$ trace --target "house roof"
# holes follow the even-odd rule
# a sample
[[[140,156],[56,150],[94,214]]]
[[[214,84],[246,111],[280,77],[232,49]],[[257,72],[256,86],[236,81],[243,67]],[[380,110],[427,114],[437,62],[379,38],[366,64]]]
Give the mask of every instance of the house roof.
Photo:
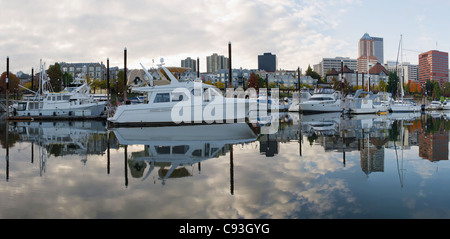
[[[389,71],[386,70],[384,66],[383,66],[378,62],[376,65],[371,68],[370,67],[369,74],[375,75],[379,75],[382,71],[383,72],[387,75],[389,75]]]
[[[332,75],[339,75],[339,74],[333,67],[327,74],[327,76]]]

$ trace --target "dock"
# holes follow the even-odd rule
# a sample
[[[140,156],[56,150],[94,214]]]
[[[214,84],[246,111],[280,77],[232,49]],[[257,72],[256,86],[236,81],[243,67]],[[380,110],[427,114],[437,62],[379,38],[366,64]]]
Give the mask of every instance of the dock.
[[[101,115],[103,116],[11,116],[6,118],[6,120],[11,121],[23,122],[32,121],[104,121],[107,119],[106,115]]]

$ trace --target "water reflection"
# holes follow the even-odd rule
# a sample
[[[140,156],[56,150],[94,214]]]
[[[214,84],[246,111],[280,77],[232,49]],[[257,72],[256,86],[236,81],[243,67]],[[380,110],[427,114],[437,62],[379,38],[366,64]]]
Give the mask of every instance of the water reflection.
[[[430,113],[423,114],[403,114],[343,116],[337,113],[306,115],[295,113],[278,113],[255,124],[212,125],[106,129],[104,122],[19,122],[0,125],[0,141],[4,149],[0,153],[6,160],[0,161],[0,172],[7,180],[0,181],[0,202],[0,217],[47,217],[27,212],[10,214],[10,208],[27,208],[32,211],[27,205],[33,205],[39,200],[42,211],[53,211],[50,217],[58,218],[300,218],[450,218],[450,209],[446,202],[450,197],[447,185],[449,179],[448,148],[450,123],[446,112]],[[77,212],[62,209],[72,208],[74,204],[78,206]],[[39,177],[29,171],[39,169]],[[22,201],[17,198],[30,199]]]
[[[182,178],[192,176],[192,174],[185,166],[198,165],[199,172],[201,169],[201,162],[213,158],[217,158],[230,152],[230,164],[232,164],[232,145],[249,143],[256,140],[256,135],[247,124],[224,124],[222,125],[206,125],[184,126],[151,127],[141,128],[122,128],[112,129],[120,145],[125,146],[134,145],[138,145],[142,146],[142,150],[131,153],[131,157],[126,159],[132,177],[137,178],[142,178],[142,181],[146,180],[152,173],[157,168],[159,179],[164,185],[168,179],[175,178]]]

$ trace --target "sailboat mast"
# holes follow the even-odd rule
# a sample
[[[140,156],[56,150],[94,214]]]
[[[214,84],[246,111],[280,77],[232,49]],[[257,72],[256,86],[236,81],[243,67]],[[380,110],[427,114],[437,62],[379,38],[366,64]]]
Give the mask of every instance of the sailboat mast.
[[[403,54],[402,49],[403,51],[402,44],[402,36],[401,34],[400,45],[400,51],[401,67],[401,98],[403,101],[404,93],[403,85],[404,83],[404,75],[403,58]]]

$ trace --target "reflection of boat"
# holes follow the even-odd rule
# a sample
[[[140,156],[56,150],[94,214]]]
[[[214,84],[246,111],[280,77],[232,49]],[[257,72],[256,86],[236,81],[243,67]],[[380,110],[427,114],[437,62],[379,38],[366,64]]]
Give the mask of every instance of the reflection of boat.
[[[314,93],[309,99],[299,103],[299,107],[300,111],[307,112],[338,112],[342,111],[341,106],[340,92],[336,92],[330,88],[317,88]]]
[[[84,68],[82,73],[67,87],[61,92],[50,92],[51,88],[49,79],[46,74],[43,68],[40,81],[40,90],[35,92],[35,96],[26,98],[24,100],[20,101],[12,108],[11,113],[13,117],[94,117],[98,117],[104,113],[107,102],[94,99],[93,94],[90,93],[90,87],[87,82],[86,77],[86,68]]]
[[[47,160],[51,155],[55,157],[63,157],[69,155],[76,155],[75,159],[81,159],[81,162],[86,163],[88,155],[103,155],[107,148],[106,132],[104,123],[99,121],[57,121],[49,122],[42,121],[38,122],[16,122],[10,125],[10,130],[17,133],[21,141],[31,143],[32,152],[34,145],[38,145],[38,154],[41,173],[45,171],[45,167]],[[34,155],[32,154],[32,159]]]
[[[188,81],[182,82],[178,81],[172,73],[162,63],[158,66],[163,69],[171,81],[169,85],[154,85],[152,80],[150,80],[150,86],[139,87],[133,88],[133,91],[143,93],[146,97],[145,102],[140,104],[120,105],[115,112],[113,116],[107,119],[112,123],[117,125],[146,124],[163,123],[174,124],[183,123],[188,124],[205,123],[225,123],[225,121],[245,120],[248,114],[248,100],[240,98],[232,98],[224,97],[220,91],[214,86],[195,81]],[[145,70],[149,79],[153,79],[151,75]]]
[[[333,112],[329,113],[313,114],[301,115],[300,121],[303,133],[314,133],[324,135],[331,135],[335,134],[338,130],[341,116],[341,112]]]
[[[184,175],[184,166],[188,166],[218,156],[224,149],[227,145],[249,143],[256,140],[256,136],[249,126],[243,123],[237,123],[233,124],[192,125],[180,126],[152,127],[136,128],[115,128],[113,131],[121,145],[145,145],[144,152],[135,153],[132,160],[135,164],[139,164],[141,169],[144,170],[146,166],[143,162],[149,163],[150,168],[144,179],[150,175],[155,167],[160,167],[159,175],[164,182],[167,178],[175,176],[174,173],[181,173],[177,175]],[[164,167],[171,167],[168,170]]]

